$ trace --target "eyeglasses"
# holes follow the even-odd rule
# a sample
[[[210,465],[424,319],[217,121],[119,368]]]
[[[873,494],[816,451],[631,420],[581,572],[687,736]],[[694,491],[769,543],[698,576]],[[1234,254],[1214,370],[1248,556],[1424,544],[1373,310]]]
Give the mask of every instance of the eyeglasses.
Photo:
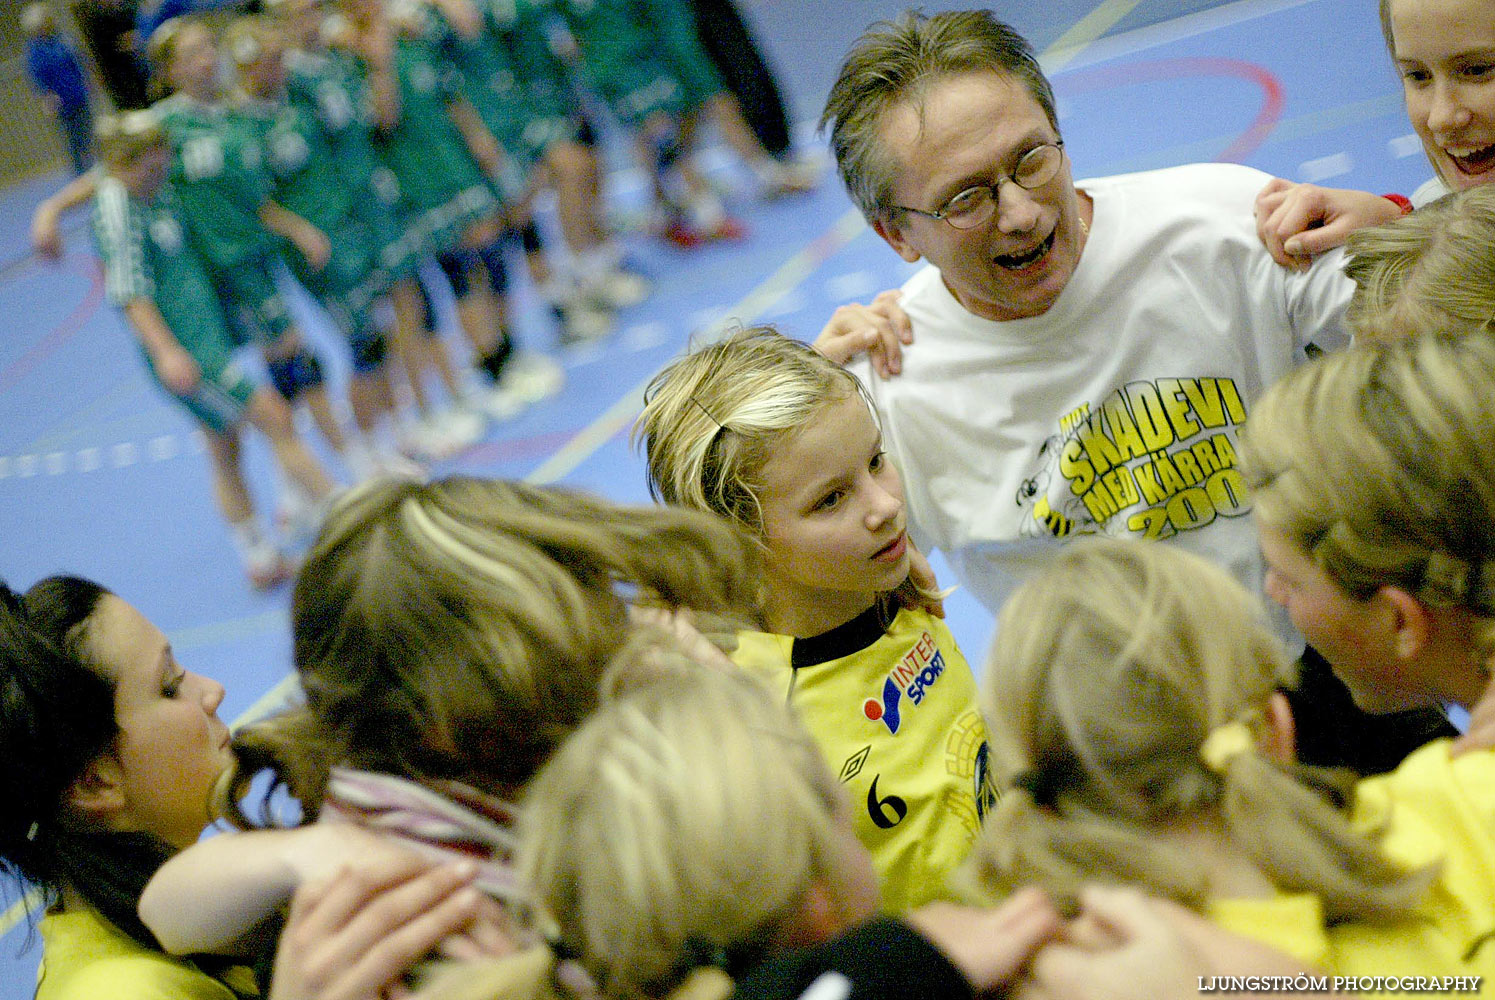
[[[1001,176],[994,184],[973,186],[958,193],[936,211],[928,211],[894,204],[894,209],[944,221],[959,230],[971,229],[991,219],[997,208],[1002,182],[1009,181],[1026,190],[1034,190],[1049,182],[1056,176],[1063,161],[1063,139],[1057,139],[1052,143],[1039,144],[1023,155],[1010,175]]]

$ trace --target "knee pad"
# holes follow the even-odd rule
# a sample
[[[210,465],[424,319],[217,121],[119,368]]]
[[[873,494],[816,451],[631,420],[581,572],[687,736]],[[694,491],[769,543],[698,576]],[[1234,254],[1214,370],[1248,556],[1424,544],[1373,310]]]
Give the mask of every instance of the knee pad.
[[[503,240],[501,239],[477,251],[477,255],[488,273],[491,290],[496,297],[507,293],[509,282],[507,268],[503,258]]]
[[[349,338],[351,352],[352,368],[355,374],[365,374],[379,370],[385,362],[387,355],[387,341],[384,335],[376,330],[366,330]]]
[[[292,404],[306,390],[323,384],[324,376],[320,363],[315,356],[303,349],[290,357],[267,361],[267,367],[272,383],[279,394]]]
[[[473,256],[471,251],[451,251],[437,255],[437,262],[452,288],[454,295],[459,299],[465,297],[470,291],[468,272]],[[428,329],[434,328],[434,320],[428,324]],[[430,304],[429,293],[426,293],[426,302]]]
[[[523,249],[526,253],[535,253],[543,250],[543,241],[539,230],[535,222],[531,219],[526,221],[519,229],[520,242]]]

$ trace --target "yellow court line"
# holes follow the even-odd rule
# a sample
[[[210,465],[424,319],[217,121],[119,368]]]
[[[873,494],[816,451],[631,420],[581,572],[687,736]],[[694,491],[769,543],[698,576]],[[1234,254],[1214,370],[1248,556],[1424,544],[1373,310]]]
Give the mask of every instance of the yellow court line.
[[[1044,70],[1052,75],[1080,55],[1083,50],[1102,36],[1141,4],[1142,0],[1106,0],[1076,23],[1045,49],[1042,55]]]

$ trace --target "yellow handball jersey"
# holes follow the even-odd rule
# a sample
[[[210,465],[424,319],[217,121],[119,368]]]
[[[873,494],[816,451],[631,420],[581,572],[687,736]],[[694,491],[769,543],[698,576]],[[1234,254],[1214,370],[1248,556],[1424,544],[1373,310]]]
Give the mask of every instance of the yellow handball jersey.
[[[888,609],[881,602],[858,617],[822,635],[806,639],[759,632],[741,632],[733,660],[786,695],[848,793],[856,833],[869,850],[879,875],[884,908],[895,913],[947,896],[945,879],[966,857],[988,804],[995,800],[987,780],[989,749],[973,674],[944,622],[922,610]]]
[[[1284,950],[1349,983],[1330,992],[1478,992],[1495,972],[1495,781],[1495,750],[1476,750],[1453,758],[1448,740],[1437,740],[1411,754],[1395,771],[1359,781],[1350,818],[1359,831],[1380,836],[1384,853],[1410,870],[1437,864],[1437,877],[1409,915],[1393,921],[1349,920],[1331,924],[1324,920],[1320,899],[1308,893],[1283,893],[1259,900],[1213,900],[1205,912],[1218,925]],[[1395,977],[1389,986],[1372,988],[1375,977]]]
[[[207,975],[187,960],[147,948],[124,933],[90,907],[48,914],[38,924],[44,944],[35,996],[37,1000],[229,1000],[258,996],[251,969],[239,965],[226,970],[222,981]]]

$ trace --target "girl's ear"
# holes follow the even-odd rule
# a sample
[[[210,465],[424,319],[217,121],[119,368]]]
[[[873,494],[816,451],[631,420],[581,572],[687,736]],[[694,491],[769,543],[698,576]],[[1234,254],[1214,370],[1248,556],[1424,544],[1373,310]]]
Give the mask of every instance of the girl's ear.
[[[67,809],[88,825],[112,828],[127,804],[122,772],[119,763],[112,753],[104,753],[88,764],[64,793],[64,803]]]
[[[1290,764],[1296,761],[1296,741],[1295,722],[1290,705],[1285,695],[1280,692],[1274,692],[1269,696],[1264,710],[1265,730],[1260,739],[1259,748],[1263,756],[1282,764]]]
[[[1393,650],[1398,659],[1411,660],[1423,652],[1428,645],[1433,626],[1432,617],[1428,609],[1423,603],[1406,591],[1398,587],[1386,586],[1376,591],[1375,598],[1383,603],[1390,614],[1390,622],[1393,629]]]

